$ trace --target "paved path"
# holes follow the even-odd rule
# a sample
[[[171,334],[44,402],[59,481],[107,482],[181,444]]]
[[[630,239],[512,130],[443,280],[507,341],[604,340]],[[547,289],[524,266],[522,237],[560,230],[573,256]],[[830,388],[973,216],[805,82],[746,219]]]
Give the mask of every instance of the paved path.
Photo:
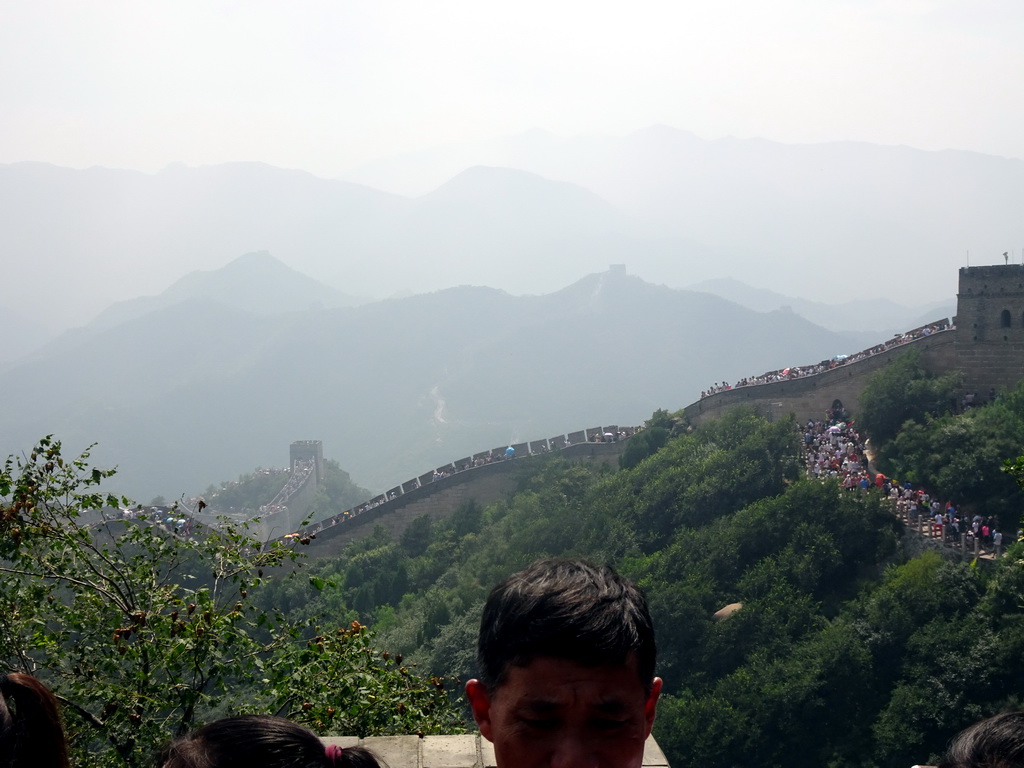
[[[991,548],[985,548],[978,539],[974,539],[968,543],[965,536],[961,535],[961,541],[953,542],[939,539],[940,534],[936,529],[933,518],[922,515],[915,521],[909,520],[909,515],[894,504],[894,513],[905,522],[908,531],[924,539],[931,539],[937,544],[953,550],[959,551],[962,559],[967,560],[975,559],[993,562],[998,556]]]

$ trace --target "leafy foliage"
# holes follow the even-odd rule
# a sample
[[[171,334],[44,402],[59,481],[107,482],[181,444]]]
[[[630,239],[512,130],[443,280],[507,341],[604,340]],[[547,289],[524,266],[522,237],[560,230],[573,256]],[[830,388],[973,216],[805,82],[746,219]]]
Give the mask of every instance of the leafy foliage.
[[[41,676],[62,699],[78,765],[144,765],[159,743],[217,715],[238,712],[272,712],[303,721],[318,729],[360,734],[449,731],[460,726],[440,679],[422,680],[398,659],[375,651],[363,625],[325,625],[312,615],[293,621],[273,610],[256,606],[255,597],[273,579],[283,578],[299,555],[282,544],[258,545],[241,531],[203,529],[190,538],[176,536],[143,516],[125,521],[118,510],[128,503],[99,489],[114,472],[91,467],[87,454],[65,461],[59,443],[47,437],[25,459],[7,459],[0,479],[0,656],[7,665]],[[306,590],[325,589],[324,581],[316,577],[307,581]]]
[[[206,538],[179,542],[151,525],[124,526],[116,539],[149,561],[178,555],[177,566],[162,564],[153,583],[173,582],[185,608],[186,640],[208,682],[193,694],[199,715],[256,708],[304,719],[322,731],[393,731],[452,723],[444,691],[448,680],[474,674],[473,650],[482,603],[492,584],[539,556],[581,556],[608,561],[641,583],[649,597],[658,633],[659,669],[667,684],[655,731],[673,766],[859,766],[863,768],[929,762],[957,730],[982,716],[1022,704],[1018,681],[1024,677],[1024,544],[1014,544],[991,570],[945,559],[939,551],[908,558],[902,546],[902,527],[878,492],[853,491],[800,476],[798,431],[788,422],[770,424],[747,410],[693,430],[668,428],[664,443],[617,472],[552,456],[517,461],[519,492],[483,510],[468,501],[446,520],[419,519],[397,538],[381,527],[342,554],[295,571],[290,550],[252,550],[245,539],[220,543],[220,561],[206,559]],[[1024,457],[1000,471],[1017,434],[1024,397],[1011,392],[999,403],[958,416],[931,415],[905,422],[890,443],[889,459],[900,475],[978,495],[990,483],[1013,500],[1012,478],[1024,476]],[[47,594],[64,601],[75,591],[66,583],[47,588],[28,577],[0,590],[0,630],[8,659],[20,659],[9,638],[17,638],[28,664],[46,672],[46,643],[63,650],[72,633],[57,638],[44,615]],[[111,627],[132,629],[132,636],[114,642],[113,663],[128,663],[140,628],[122,613]],[[12,484],[5,498],[5,534],[28,519]],[[100,512],[110,500],[73,501],[105,531],[116,531]],[[219,633],[217,660],[191,635],[193,623]],[[169,641],[155,632],[173,607],[145,609],[154,647]],[[373,651],[367,622],[402,658]],[[252,671],[235,635],[259,640]],[[280,557],[266,578],[252,571],[254,557]],[[101,711],[114,694],[82,706],[113,722],[118,715]],[[157,552],[123,537],[130,531],[167,547]],[[143,703],[147,720],[179,705]],[[412,658],[439,678],[423,680],[409,671]],[[714,613],[732,602],[742,605],[724,621]],[[75,733],[101,733],[81,715]],[[137,707],[128,689],[116,693],[118,702]],[[86,647],[111,645],[109,630]],[[82,688],[110,670],[100,664]],[[220,678],[208,674],[213,660],[222,665]],[[653,416],[651,430],[668,417],[662,412]],[[333,625],[309,617],[334,616]]]
[[[337,461],[328,459],[324,462],[324,474],[315,496],[306,514],[313,522],[329,518],[343,511],[354,507],[372,496],[371,492],[355,484],[348,473],[341,468]]]
[[[625,469],[633,468],[644,459],[660,450],[666,443],[670,436],[675,436],[682,433],[687,428],[687,419],[682,411],[674,415],[663,409],[658,409],[645,424],[645,429],[635,434],[628,442],[620,458],[620,466]]]
[[[767,422],[749,412],[735,411],[717,422],[668,437],[659,449],[613,475],[553,458],[530,464],[516,496],[481,511],[478,527],[456,526],[451,519],[419,525],[414,541],[353,544],[346,558],[376,550],[384,559],[361,575],[393,572],[404,563],[409,591],[397,602],[371,610],[388,642],[439,675],[463,677],[474,673],[472,651],[482,602],[490,585],[536,557],[575,555],[610,561],[642,584],[650,599],[658,634],[659,670],[667,685],[654,732],[673,766],[880,766],[928,762],[963,725],[1019,701],[1015,683],[1024,673],[1024,564],[1014,546],[992,574],[932,553],[907,560],[901,546],[902,526],[879,494],[843,490],[838,484],[800,478],[795,425]],[[742,606],[726,620],[715,620],[714,613],[732,602]]]
[[[975,513],[998,516],[1006,528],[1015,529],[1024,499],[1013,472],[1004,469],[1007,456],[1016,456],[1024,442],[1024,386],[1005,395],[994,402],[959,415],[947,415],[929,420],[925,423],[907,422],[886,447],[880,461],[881,468],[889,474],[924,486],[942,498],[955,500]]]
[[[291,472],[286,469],[259,469],[253,472],[240,476],[237,482],[222,482],[219,488],[211,485],[206,491],[205,500],[213,508],[226,513],[237,510],[257,510],[261,505],[269,503],[286,484]]]
[[[700,526],[724,515],[733,513],[754,500],[781,492],[799,473],[797,436],[791,422],[768,423],[749,410],[735,409],[705,428],[675,438],[659,452],[608,483],[598,496],[608,515],[616,508],[640,545],[649,551],[664,545],[676,530],[686,526]]]
[[[857,415],[858,422],[880,449],[894,438],[907,421],[923,423],[930,417],[939,416],[955,409],[956,393],[961,384],[961,378],[957,373],[938,377],[930,374],[922,365],[918,351],[911,351],[897,357],[870,380],[860,395],[860,411]]]

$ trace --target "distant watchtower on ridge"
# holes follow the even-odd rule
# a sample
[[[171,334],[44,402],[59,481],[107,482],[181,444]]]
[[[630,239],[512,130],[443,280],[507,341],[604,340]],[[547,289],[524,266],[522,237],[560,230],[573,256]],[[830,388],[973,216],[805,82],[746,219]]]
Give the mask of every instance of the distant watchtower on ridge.
[[[965,374],[967,388],[986,394],[990,389],[1013,388],[1024,378],[1024,265],[1008,264],[960,268],[959,275],[955,346],[958,366]]]
[[[295,441],[290,444],[290,469],[293,473],[298,462],[313,459],[316,485],[321,485],[324,477],[323,443],[319,440],[305,440],[303,441]]]

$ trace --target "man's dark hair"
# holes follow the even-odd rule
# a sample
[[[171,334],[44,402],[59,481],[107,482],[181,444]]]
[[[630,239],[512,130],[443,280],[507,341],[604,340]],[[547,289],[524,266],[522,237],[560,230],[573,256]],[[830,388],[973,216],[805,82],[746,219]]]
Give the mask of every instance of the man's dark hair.
[[[939,763],[939,768],[1021,768],[1024,764],[1024,711],[1013,711],[991,717],[974,724],[957,735],[953,740],[946,755]]]
[[[544,559],[507,578],[492,590],[484,607],[478,643],[479,678],[489,691],[503,683],[509,666],[525,666],[537,657],[552,657],[572,660],[587,666],[624,665],[632,652],[636,654],[638,673],[646,691],[653,681],[656,652],[653,625],[646,599],[638,587],[606,565],[597,566],[582,560],[558,560]]]

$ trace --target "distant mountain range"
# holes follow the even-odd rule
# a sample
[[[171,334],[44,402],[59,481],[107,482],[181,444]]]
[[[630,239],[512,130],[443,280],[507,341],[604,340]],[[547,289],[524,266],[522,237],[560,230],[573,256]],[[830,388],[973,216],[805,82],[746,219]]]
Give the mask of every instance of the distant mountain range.
[[[671,128],[655,127],[619,138],[559,138],[537,131],[503,140],[391,159],[353,171],[346,180],[332,180],[252,162],[200,167],[171,166],[156,174],[98,168],[75,170],[34,163],[0,165],[0,224],[6,292],[0,300],[0,321],[8,333],[30,327],[41,335],[86,323],[115,302],[154,295],[189,272],[218,270],[243,252],[269,251],[293,268],[350,297],[378,298],[427,292],[459,285],[484,285],[527,296],[550,293],[584,275],[618,263],[650,282],[680,287],[707,280],[730,278],[810,302],[841,303],[854,298],[886,298],[909,307],[947,301],[955,294],[957,267],[999,261],[1004,251],[1018,258],[1024,242],[1018,214],[1024,191],[1024,161],[960,152],[933,152],[859,144],[787,145],[758,140],[705,141]],[[368,184],[406,193],[381,192]]]
[[[337,459],[358,483],[381,490],[434,466],[503,443],[548,436],[601,423],[640,424],[656,407],[678,408],[695,399],[709,384],[855,351],[879,340],[871,334],[855,340],[819,327],[790,311],[758,313],[708,293],[658,287],[617,269],[591,275],[549,295],[516,297],[491,288],[462,287],[358,306],[329,306],[345,300],[265,254],[254,254],[217,271],[193,274],[158,296],[121,305],[0,372],[0,454],[25,451],[42,435],[53,433],[75,451],[97,441],[96,458],[119,466],[122,490],[145,501],[156,494],[174,498],[262,466],[286,465],[288,444],[295,439],[323,439],[327,456]],[[268,314],[268,280],[280,291],[282,313]]]
[[[896,333],[900,333],[945,318],[951,318],[957,313],[955,296],[946,301],[917,306],[902,305],[884,298],[862,298],[845,296],[840,292],[827,297],[833,301],[811,301],[749,286],[737,280],[727,278],[704,281],[688,286],[689,290],[709,292],[758,312],[768,312],[777,310],[792,311],[820,326],[838,332],[848,332],[852,329],[876,332],[883,338]],[[853,338],[863,338],[859,333]]]
[[[92,329],[111,327],[138,318],[162,308],[174,306],[190,300],[212,300],[231,308],[260,315],[284,314],[290,312],[358,305],[368,300],[346,295],[288,267],[264,250],[245,255],[217,270],[192,272],[177,281],[159,295],[132,299],[115,303],[99,314],[88,326]]]
[[[957,267],[1002,262],[1003,251],[1020,260],[1024,241],[1017,214],[1024,196],[1024,161],[960,151],[935,152],[851,142],[793,145],[757,139],[706,140],[668,126],[653,126],[622,137],[588,136],[564,138],[539,130],[495,140],[449,146],[379,160],[351,170],[344,179],[404,195],[421,195],[465,168],[481,164],[513,168],[584,187],[666,238],[682,237],[700,245],[700,253],[682,249],[664,262],[623,257],[632,270],[650,280],[680,287],[700,280],[733,277],[789,295],[830,301],[837,296],[884,297],[912,305],[940,301],[955,294]]]
[[[240,253],[268,250],[298,270],[346,294],[379,298],[468,284],[493,286],[518,293],[549,293],[584,275],[625,259],[675,257],[686,243],[648,238],[643,227],[587,190],[512,169],[469,168],[430,194],[414,200],[339,181],[323,180],[306,173],[244,163],[198,168],[171,167],[155,175],[95,168],[81,171],[31,163],[0,166],[0,234],[6,244],[5,273],[12,290],[0,300],[0,305],[29,316],[45,303],[47,317],[66,326],[83,324],[115,301],[154,294],[185,273],[220,268]]]
[[[38,163],[0,164],[0,215],[5,291],[0,300],[0,454],[22,451],[49,432],[77,448],[99,441],[98,458],[121,465],[124,490],[139,497],[191,493],[261,465],[283,465],[292,439],[318,438],[358,483],[380,489],[454,458],[508,441],[534,438],[604,422],[639,423],[656,408],[685,406],[710,384],[855,351],[905,329],[951,314],[959,265],[1000,262],[1004,251],[1019,259],[1019,204],[1024,194],[1024,162],[972,154],[853,144],[792,146],[762,141],[703,141],[681,131],[658,127],[620,138],[558,139],[542,132],[368,166],[339,181],[251,162],[194,168],[173,165],[156,174],[104,169],[71,170]]]

